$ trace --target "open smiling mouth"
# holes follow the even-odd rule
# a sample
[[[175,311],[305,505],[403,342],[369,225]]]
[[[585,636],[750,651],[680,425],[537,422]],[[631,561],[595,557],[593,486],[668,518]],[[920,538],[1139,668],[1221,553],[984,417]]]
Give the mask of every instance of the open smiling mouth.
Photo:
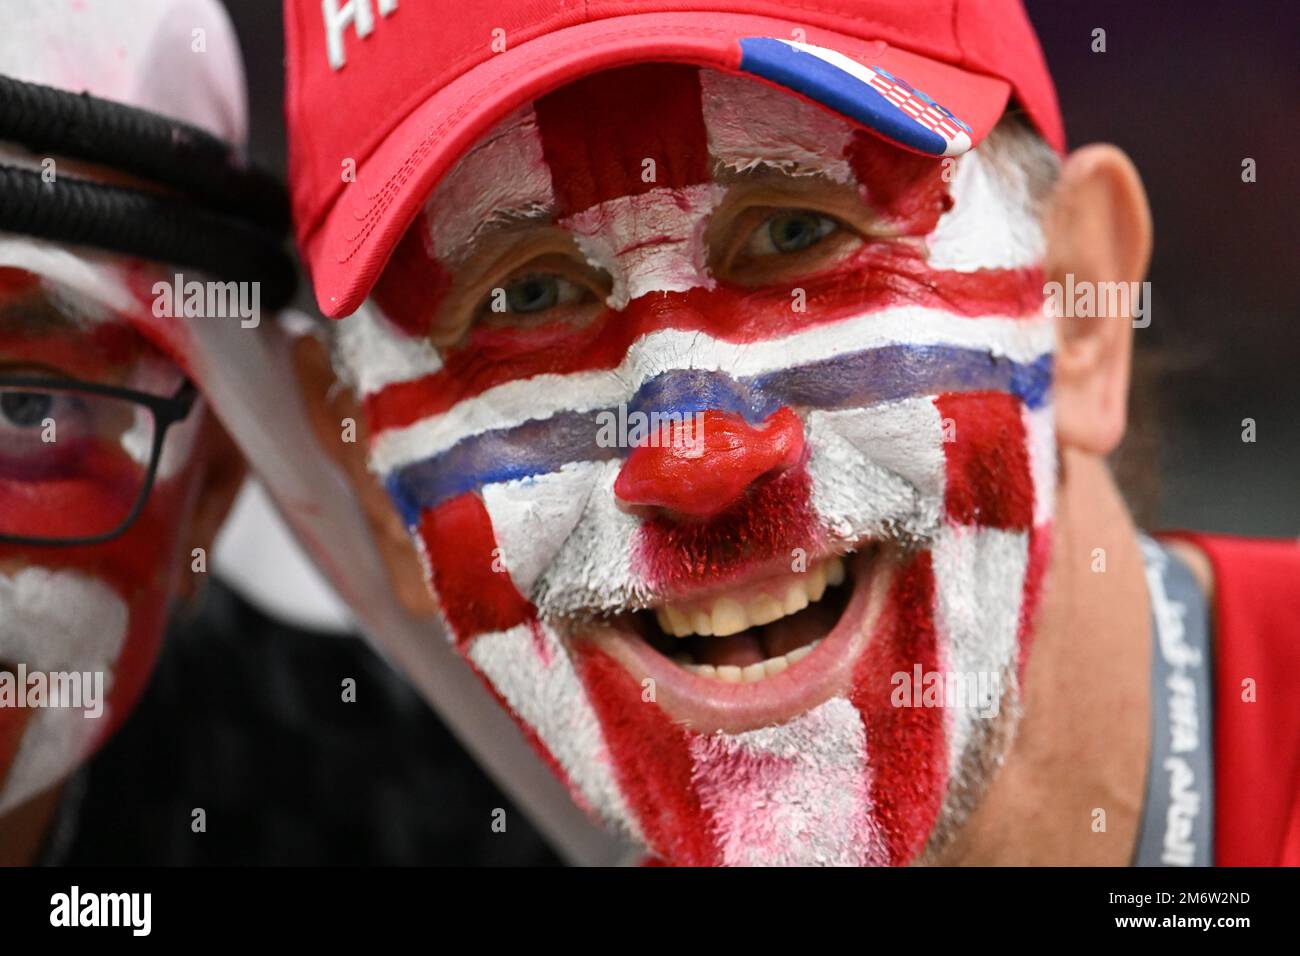
[[[618,660],[639,682],[654,679],[656,702],[676,719],[701,732],[737,732],[782,723],[846,690],[885,595],[893,560],[885,546],[870,544],[853,554],[810,560],[807,571],[770,574],[616,618],[592,636],[598,648]]]
[[[650,611],[638,615],[643,637],[660,652],[693,673],[727,682],[751,682],[773,677],[806,656],[832,630],[847,604],[846,570],[843,559],[834,557],[821,561],[807,571],[771,579],[703,601],[665,604],[654,612],[654,627],[647,619]]]

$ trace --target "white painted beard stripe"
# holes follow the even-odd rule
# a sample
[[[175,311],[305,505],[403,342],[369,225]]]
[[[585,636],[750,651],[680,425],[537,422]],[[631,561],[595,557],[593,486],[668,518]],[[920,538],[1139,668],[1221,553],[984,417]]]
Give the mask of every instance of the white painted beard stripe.
[[[577,245],[588,262],[613,278],[613,288],[605,303],[612,309],[621,310],[632,300],[653,292],[683,292],[695,288],[713,288],[714,282],[708,273],[705,231],[711,214],[726,193],[726,187],[710,182],[675,189],[655,188],[644,193],[611,199],[561,221],[560,225],[574,235]]]
[[[0,661],[26,664],[28,671],[103,671],[105,693],[111,687],[113,670],[126,638],[130,610],[120,596],[100,580],[74,571],[29,567],[12,576],[0,574]],[[52,785],[82,761],[111,716],[107,705],[99,719],[87,719],[79,708],[45,708],[33,710],[27,721],[19,748],[0,794],[0,814]]]
[[[502,631],[477,635],[469,645],[469,658],[507,702],[516,716],[534,731],[594,813],[608,824],[617,827],[643,846],[645,842],[614,778],[613,765],[599,722],[565,648],[545,624],[538,626],[541,639],[545,644],[545,657],[538,651],[538,636],[528,624]]]
[[[437,186],[427,206],[427,215],[435,257],[441,262],[452,262],[456,256],[464,253],[473,237],[486,226],[516,218],[544,215],[554,208],[555,198],[550,168],[545,159],[535,113],[530,103],[505,119],[475,145]]]
[[[964,347],[1025,364],[1053,350],[1055,332],[1052,320],[1045,315],[1027,319],[963,317],[929,307],[901,306],[868,313],[783,337],[752,343],[731,343],[700,332],[667,329],[655,331],[634,342],[617,369],[559,375],[547,374],[504,383],[458,403],[453,410],[374,435],[370,449],[370,469],[378,474],[436,455],[475,434],[546,419],[561,411],[592,412],[626,403],[645,382],[666,371],[685,368],[724,372],[734,378],[753,376],[866,350],[895,345]]]
[[[108,667],[117,659],[126,633],[129,611],[125,602],[112,588],[97,578],[72,570],[52,570],[38,566],[24,568],[13,575],[0,574],[0,660],[25,664],[32,670],[53,671]]]
[[[725,865],[886,865],[890,856],[872,810],[867,740],[860,713],[847,699],[836,697],[782,725],[731,735],[693,736],[690,746],[696,791],[718,830]]]
[[[976,684],[966,684],[970,690],[983,680],[998,691],[989,708],[1001,705],[1002,679],[1013,672],[1018,653],[1019,624],[1028,559],[1028,533],[965,525],[944,525],[931,547],[935,586],[935,624],[946,687],[948,676],[972,677]],[[950,773],[957,772],[977,722],[995,716],[982,706],[944,706],[945,725]]]
[[[72,771],[85,760],[112,718],[112,710],[106,703],[98,719],[88,719],[80,708],[42,708],[32,710],[26,723],[19,748],[0,794],[0,814],[5,813],[53,785]],[[108,676],[106,672],[104,689],[107,694]]]

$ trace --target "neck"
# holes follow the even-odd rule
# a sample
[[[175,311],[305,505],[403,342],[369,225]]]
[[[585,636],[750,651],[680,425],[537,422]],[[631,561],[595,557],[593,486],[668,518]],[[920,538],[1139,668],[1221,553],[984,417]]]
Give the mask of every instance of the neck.
[[[10,810],[0,817],[0,866],[29,866],[35,863],[51,826],[58,807],[62,786],[55,786]]]
[[[1149,742],[1149,694],[1151,641],[1149,605],[1136,529],[1105,466],[1095,457],[1064,450],[1052,553],[1025,676],[1022,718],[1013,744],[985,797],[946,852],[942,863],[980,865],[1129,865],[1136,845],[1146,779]],[[1096,549],[1104,551],[1104,572],[1094,570]]]

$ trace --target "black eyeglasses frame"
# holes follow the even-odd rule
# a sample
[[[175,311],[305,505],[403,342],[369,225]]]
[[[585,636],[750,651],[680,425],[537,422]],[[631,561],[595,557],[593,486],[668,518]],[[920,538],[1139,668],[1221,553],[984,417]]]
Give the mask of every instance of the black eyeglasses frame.
[[[12,376],[0,375],[0,388],[29,388],[47,391],[61,391],[108,396],[147,407],[153,416],[155,426],[148,470],[136,502],[124,520],[113,530],[100,535],[71,538],[54,538],[0,534],[0,544],[31,546],[69,547],[101,544],[120,536],[137,520],[151,493],[166,433],[171,426],[188,418],[199,391],[187,377],[172,396],[162,396],[118,386],[66,378],[55,378],[25,375]]]

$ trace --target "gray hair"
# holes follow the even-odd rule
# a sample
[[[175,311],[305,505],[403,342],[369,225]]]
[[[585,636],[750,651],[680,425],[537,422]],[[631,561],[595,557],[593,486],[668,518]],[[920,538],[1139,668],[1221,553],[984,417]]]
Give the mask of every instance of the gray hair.
[[[1060,170],[1060,158],[1041,136],[1030,126],[1022,113],[1011,111],[1005,113],[978,149],[980,155],[987,163],[989,170],[1002,182],[1009,185],[1023,180],[1040,220],[1045,213],[1058,179]]]

